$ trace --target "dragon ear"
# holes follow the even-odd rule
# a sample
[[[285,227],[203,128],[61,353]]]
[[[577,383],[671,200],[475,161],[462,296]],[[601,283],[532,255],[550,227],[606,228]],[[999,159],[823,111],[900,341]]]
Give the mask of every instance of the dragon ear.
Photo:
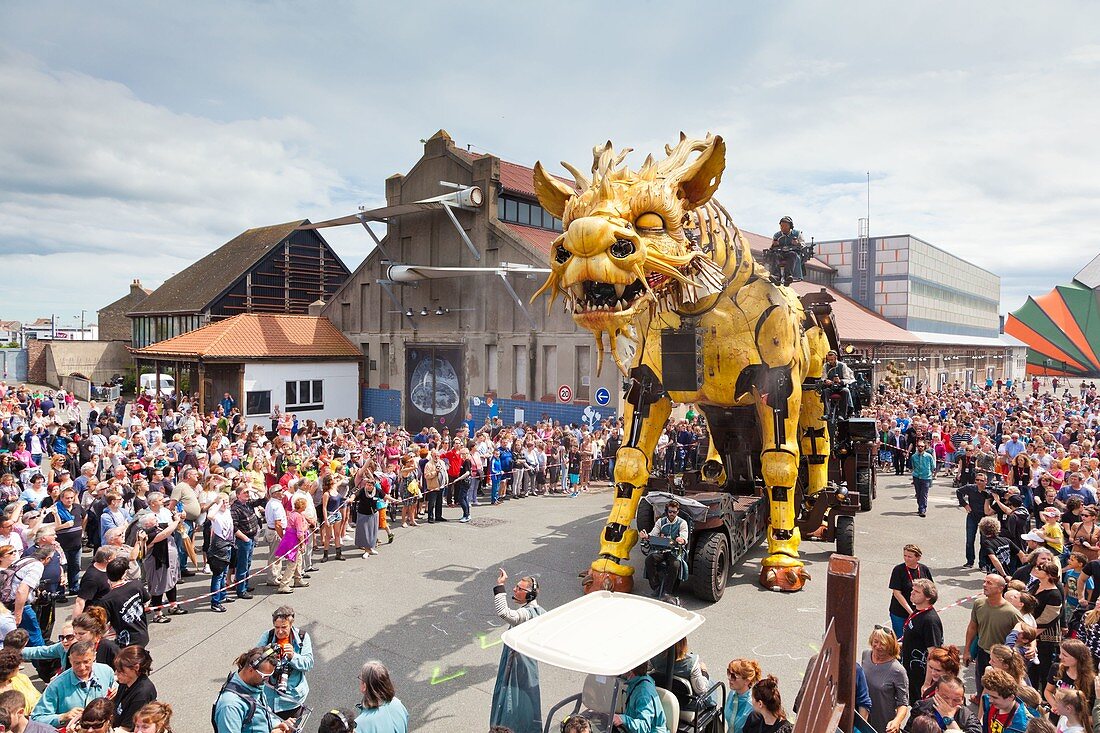
[[[725,166],[725,156],[726,146],[721,136],[715,135],[708,145],[678,179],[677,184],[680,195],[686,202],[689,209],[695,209],[705,204],[718,189]]]
[[[548,174],[542,166],[540,161],[535,163],[533,177],[534,189],[541,206],[558,219],[562,219],[567,201],[574,195],[573,190],[563,182]]]

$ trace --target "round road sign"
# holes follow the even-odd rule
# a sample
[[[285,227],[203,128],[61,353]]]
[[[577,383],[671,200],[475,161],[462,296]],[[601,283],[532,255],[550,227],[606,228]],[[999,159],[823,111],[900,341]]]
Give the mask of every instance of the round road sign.
[[[561,402],[566,403],[571,402],[573,397],[571,386],[564,384],[559,387],[558,394],[558,398]]]
[[[598,405],[605,406],[609,404],[610,400],[610,393],[608,389],[600,387],[595,393],[595,400]]]

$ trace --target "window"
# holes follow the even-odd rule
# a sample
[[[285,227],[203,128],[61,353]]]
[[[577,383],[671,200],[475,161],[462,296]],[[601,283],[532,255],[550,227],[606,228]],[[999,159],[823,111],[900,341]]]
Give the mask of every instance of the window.
[[[591,347],[587,345],[576,346],[575,357],[574,386],[574,399],[584,401],[588,401],[590,397],[591,351]]]
[[[252,391],[246,392],[246,416],[270,415],[271,411],[271,393],[269,389],[268,391]]]
[[[498,360],[498,348],[496,344],[488,344],[486,348],[485,366],[486,382],[485,388],[487,392],[497,393],[498,389],[499,373]]]
[[[285,407],[286,411],[315,411],[323,409],[323,380],[286,381],[286,392]]]
[[[548,395],[555,395],[558,386],[554,383],[557,374],[557,362],[556,345],[543,345],[543,360],[542,367],[543,383],[541,393],[543,396]]]
[[[497,216],[498,220],[555,231],[562,231],[562,222],[537,204],[508,196],[500,196],[497,200]]]
[[[379,381],[380,387],[389,388],[390,376],[390,343],[381,343],[380,348]]]
[[[528,380],[528,371],[527,346],[513,346],[513,378],[514,394],[522,394],[526,395]]]

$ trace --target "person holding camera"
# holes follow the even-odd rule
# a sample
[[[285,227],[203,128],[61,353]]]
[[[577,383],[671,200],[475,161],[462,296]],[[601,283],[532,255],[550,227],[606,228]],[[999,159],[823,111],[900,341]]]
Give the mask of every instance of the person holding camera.
[[[281,606],[272,613],[272,627],[259,639],[258,646],[274,649],[277,653],[271,658],[275,668],[268,684],[264,685],[263,690],[267,706],[281,719],[288,720],[299,716],[309,691],[305,674],[315,666],[311,638],[304,630],[294,627],[295,610],[289,606]]]
[[[229,675],[220,690],[212,712],[212,721],[217,733],[292,733],[296,728],[294,719],[281,719],[268,705],[265,699],[266,684],[276,671],[277,651],[272,647],[254,647],[239,656],[235,662],[237,671]]]

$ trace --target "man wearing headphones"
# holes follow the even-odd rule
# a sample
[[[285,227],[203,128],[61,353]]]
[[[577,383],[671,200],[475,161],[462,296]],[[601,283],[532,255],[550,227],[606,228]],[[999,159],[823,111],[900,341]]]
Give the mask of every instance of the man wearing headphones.
[[[273,628],[268,630],[257,642],[260,647],[276,646],[280,649],[276,659],[287,662],[286,670],[285,693],[281,693],[271,684],[264,685],[263,690],[267,704],[281,719],[298,718],[308,695],[309,687],[304,675],[314,667],[314,658],[311,639],[308,633],[294,626],[295,610],[289,606],[280,606],[272,614]],[[276,684],[281,681],[273,680]]]
[[[515,733],[541,733],[543,727],[537,662],[524,656],[504,645],[502,652],[493,697],[489,726],[506,726]],[[508,577],[504,569],[500,568],[496,584],[493,590],[495,611],[499,617],[513,627],[544,613],[544,609],[537,604],[538,582],[532,575],[519,578],[512,592],[512,599],[521,606],[512,611],[508,606],[505,584]]]
[[[238,671],[230,674],[220,692],[212,712],[212,723],[217,733],[292,733],[295,728],[295,720],[281,720],[265,703],[262,688],[274,672],[276,653],[272,648],[256,647],[239,656],[236,661]]]

